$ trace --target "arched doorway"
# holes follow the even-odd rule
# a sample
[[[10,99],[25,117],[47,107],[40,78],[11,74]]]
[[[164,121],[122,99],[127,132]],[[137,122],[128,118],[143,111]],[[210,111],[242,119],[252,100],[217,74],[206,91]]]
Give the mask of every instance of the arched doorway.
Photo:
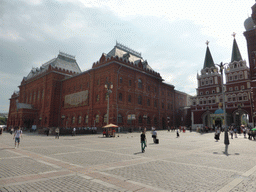
[[[247,113],[247,111],[241,109],[237,109],[239,110],[234,111],[232,115],[233,115],[233,125],[234,123],[235,127],[239,128],[238,129],[239,134],[241,132],[240,128],[242,124],[243,125],[248,126],[249,124],[249,113]]]
[[[211,124],[211,118],[210,114],[211,116],[210,112],[206,112],[203,116],[203,125],[209,127],[213,126]]]
[[[222,119],[219,117],[215,119],[215,127],[222,127]]]

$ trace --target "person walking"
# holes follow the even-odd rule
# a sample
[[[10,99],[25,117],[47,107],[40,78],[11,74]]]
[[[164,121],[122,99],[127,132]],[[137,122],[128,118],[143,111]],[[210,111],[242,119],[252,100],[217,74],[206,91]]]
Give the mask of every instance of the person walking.
[[[247,133],[246,128],[247,127],[243,127],[243,130],[244,138],[248,138],[246,136],[246,131]]]
[[[15,149],[16,147],[16,143],[18,143],[18,148],[20,143],[20,139],[22,136],[22,129],[21,131],[19,126],[18,128],[19,129],[14,132],[14,136],[13,139],[15,139]]]
[[[58,127],[55,129],[55,139],[58,138],[59,140],[59,133],[60,131]]]
[[[12,126],[10,133],[12,135],[13,132],[14,134],[14,128]]]
[[[231,127],[230,131],[231,139],[233,139],[233,128]]]
[[[143,130],[140,136],[141,142],[141,148],[143,154],[145,151],[145,147],[147,147],[146,140],[145,130],[144,132]]]
[[[48,128],[46,128],[46,135],[49,136],[50,129]]]
[[[152,132],[152,134],[153,142],[156,143],[157,135],[156,129],[154,128]]]
[[[177,133],[176,131],[177,137],[178,139],[179,135],[179,129],[177,127]]]
[[[237,137],[237,128],[234,129],[235,137],[236,139]]]
[[[220,141],[220,136],[221,128],[218,128],[215,133],[215,137],[214,137],[216,141],[217,143],[219,139]]]
[[[72,136],[75,136],[76,134],[76,128],[74,127],[72,132]]]

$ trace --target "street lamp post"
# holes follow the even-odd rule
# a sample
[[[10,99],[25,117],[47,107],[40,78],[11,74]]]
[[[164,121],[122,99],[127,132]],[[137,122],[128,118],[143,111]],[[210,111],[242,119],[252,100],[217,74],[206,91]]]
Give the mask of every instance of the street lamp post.
[[[113,89],[113,84],[110,82],[106,81],[105,86],[105,87],[107,90],[107,97],[108,101],[107,106],[107,126],[109,123],[109,96],[111,92],[112,94],[112,90],[110,89]]]
[[[225,154],[228,155],[228,147],[229,143],[228,132],[227,121],[226,116],[226,112],[225,97],[224,86],[223,77],[223,73],[224,67],[226,64],[227,63],[223,64],[222,62],[219,64],[215,64],[218,66],[219,66],[221,74],[222,85],[222,89],[223,105],[224,119],[224,123],[225,133],[224,138],[225,150]]]

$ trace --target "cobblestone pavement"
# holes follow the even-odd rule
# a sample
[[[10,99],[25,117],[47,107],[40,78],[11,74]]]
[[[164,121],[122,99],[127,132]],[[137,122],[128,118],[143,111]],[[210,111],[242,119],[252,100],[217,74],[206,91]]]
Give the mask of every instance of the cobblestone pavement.
[[[158,131],[159,144],[153,144],[150,132],[146,134],[148,140],[145,153],[141,153],[140,144],[140,133],[119,134],[119,137],[111,138],[103,138],[102,135],[61,136],[60,139],[56,139],[52,136],[48,136],[31,133],[24,133],[22,138],[20,147],[15,149],[14,144],[13,136],[7,133],[0,134],[0,191],[96,191],[136,191],[140,192],[167,191],[193,191],[198,192],[203,191],[236,192],[241,191],[252,192],[256,192],[256,142],[243,138],[243,135],[239,135],[238,138],[230,139],[229,154],[225,156],[224,152],[223,133],[219,142],[214,142],[214,133],[202,134],[192,132],[180,133],[180,138],[176,138],[176,132]]]

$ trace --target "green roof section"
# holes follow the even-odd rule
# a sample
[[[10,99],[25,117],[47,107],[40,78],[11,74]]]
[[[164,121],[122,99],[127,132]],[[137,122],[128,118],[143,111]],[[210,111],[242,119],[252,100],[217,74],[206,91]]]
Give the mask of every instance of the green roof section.
[[[242,60],[242,59],[238,46],[235,38],[234,38],[232,51],[231,62],[238,61]]]
[[[210,52],[210,50],[208,46],[207,44],[207,46],[205,58],[204,65],[203,69],[208,68],[215,67],[212,56]]]

